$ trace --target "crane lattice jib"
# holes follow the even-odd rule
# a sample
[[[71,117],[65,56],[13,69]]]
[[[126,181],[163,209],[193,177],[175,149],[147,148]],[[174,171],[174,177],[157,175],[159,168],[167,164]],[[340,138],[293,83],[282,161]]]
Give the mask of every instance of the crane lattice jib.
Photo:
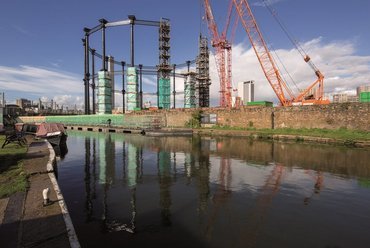
[[[231,107],[231,70],[232,66],[231,61],[231,47],[230,43],[226,39],[226,35],[230,20],[231,13],[231,9],[232,5],[230,4],[228,17],[226,26],[221,36],[218,31],[216,22],[215,21],[209,1],[210,0],[203,0],[204,4],[206,17],[208,28],[212,36],[211,43],[214,48],[215,52],[216,64],[220,82],[220,107]]]
[[[262,34],[258,26],[247,0],[233,0],[235,6],[241,22],[249,38],[253,48],[256,54],[263,71],[268,81],[272,87],[279,100],[282,106],[286,106],[291,105],[291,102],[294,101],[294,95],[290,89],[284,81],[283,81],[281,76],[265,42],[262,36]],[[288,95],[289,95],[290,99],[285,98],[284,89]]]
[[[220,97],[220,106],[224,107],[226,105],[225,92],[226,92],[225,85],[226,78],[225,69],[225,55],[224,51],[220,46],[216,46],[215,49],[215,53],[216,65],[219,77],[220,83],[220,91],[219,89]]]

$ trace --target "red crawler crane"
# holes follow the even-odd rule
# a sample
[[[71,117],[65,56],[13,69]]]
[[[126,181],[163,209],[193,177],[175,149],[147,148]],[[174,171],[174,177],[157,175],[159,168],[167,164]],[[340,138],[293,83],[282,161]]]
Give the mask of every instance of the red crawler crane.
[[[247,0],[232,0],[236,9],[243,26],[247,34],[258,59],[264,73],[267,79],[278,98],[282,106],[317,104],[328,104],[329,101],[323,99],[324,76],[312,62],[310,58],[295,41],[294,44],[304,58],[304,61],[307,62],[314,71],[317,77],[317,80],[299,94],[296,96],[284,81],[282,78],[280,73],[266,44],[249,5]],[[318,85],[316,95],[308,96],[306,95]]]

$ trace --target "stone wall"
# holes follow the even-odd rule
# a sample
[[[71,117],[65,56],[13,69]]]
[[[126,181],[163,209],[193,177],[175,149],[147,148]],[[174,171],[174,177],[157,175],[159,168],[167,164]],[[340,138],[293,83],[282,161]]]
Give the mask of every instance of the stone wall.
[[[146,121],[157,121],[161,127],[185,127],[186,123],[190,121],[193,113],[200,110],[204,114],[217,114],[217,125],[224,126],[246,128],[255,128],[259,129],[266,128],[308,128],[335,129],[344,128],[356,130],[370,131],[370,103],[343,103],[341,104],[318,105],[304,106],[282,107],[267,107],[245,106],[239,109],[208,108],[196,109],[187,109],[144,111],[136,111],[123,115],[108,115],[99,117],[97,121],[93,122],[97,117],[95,116],[71,116],[67,118],[71,119],[78,120],[78,125],[98,125],[104,123],[99,118],[112,119],[112,125],[122,126],[130,119]],[[53,117],[23,117],[23,122],[39,122],[46,121],[61,122],[68,125],[66,116]]]
[[[274,108],[274,128],[307,128],[336,129],[343,128],[370,131],[370,103],[342,103],[340,104],[319,105],[307,106],[300,106],[280,108]]]
[[[200,109],[203,114],[217,114],[217,124],[221,126],[225,126],[245,128],[251,127],[259,129],[264,128],[310,128],[333,129],[345,128],[357,130],[370,131],[370,103],[343,103],[339,104],[319,105],[284,107],[249,107],[245,106],[240,109],[204,108]],[[136,113],[132,113],[133,115],[142,114],[157,114],[162,116],[166,127],[184,127],[186,123],[192,118],[192,113],[198,110],[192,109],[178,109],[174,110],[158,110],[154,113],[149,111],[143,111]]]
[[[217,123],[222,126],[238,127],[243,128],[251,128],[253,127],[258,129],[267,128],[272,128],[272,117],[273,107],[241,107],[243,108],[227,110],[219,108],[214,108],[204,109],[204,113],[211,114],[217,114]]]

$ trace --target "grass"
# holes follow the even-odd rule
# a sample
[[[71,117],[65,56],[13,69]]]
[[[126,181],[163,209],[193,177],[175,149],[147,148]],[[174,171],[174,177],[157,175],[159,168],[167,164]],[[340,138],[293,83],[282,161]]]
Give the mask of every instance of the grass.
[[[370,133],[368,132],[355,130],[351,130],[345,129],[343,128],[334,130],[324,129],[318,129],[316,128],[312,129],[308,129],[304,128],[300,129],[282,128],[284,129],[264,129],[256,131],[259,132],[267,134],[281,134],[292,135],[307,136],[316,137],[329,138],[345,140],[370,140]]]
[[[370,140],[370,132],[361,131],[342,128],[334,130],[313,128],[313,129],[302,128],[300,129],[285,128],[275,129],[257,129],[252,127],[248,128],[233,127],[225,126],[215,126],[211,129],[228,130],[242,130],[263,135],[263,136],[276,135],[287,135],[306,136],[327,138],[331,138],[341,140],[345,140],[349,142],[356,140]]]
[[[22,147],[15,143],[11,143],[0,149],[0,198],[7,197],[14,193],[27,190],[28,185],[27,176],[23,169],[23,159],[25,158],[27,147]],[[1,135],[0,138],[0,147],[4,142],[5,136]]]

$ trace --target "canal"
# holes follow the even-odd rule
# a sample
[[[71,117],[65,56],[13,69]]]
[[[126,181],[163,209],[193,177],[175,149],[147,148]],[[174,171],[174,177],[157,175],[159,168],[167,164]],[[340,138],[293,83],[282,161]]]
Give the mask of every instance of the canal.
[[[68,151],[62,150],[58,162],[58,180],[67,204],[81,247],[285,247],[370,247],[370,150],[313,144],[287,143],[250,140],[245,138],[213,137],[148,137],[139,135],[69,131],[67,143]]]

